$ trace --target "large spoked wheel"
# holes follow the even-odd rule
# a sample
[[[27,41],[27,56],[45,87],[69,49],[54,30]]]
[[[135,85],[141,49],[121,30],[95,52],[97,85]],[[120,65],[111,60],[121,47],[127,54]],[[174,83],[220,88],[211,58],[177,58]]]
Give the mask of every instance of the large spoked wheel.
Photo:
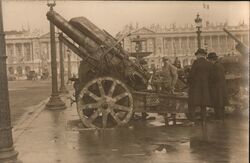
[[[99,77],[87,83],[83,88],[77,98],[77,109],[81,120],[86,127],[95,128],[110,128],[126,124],[132,116],[133,110],[133,100],[132,95],[126,85],[120,81],[111,77]]]

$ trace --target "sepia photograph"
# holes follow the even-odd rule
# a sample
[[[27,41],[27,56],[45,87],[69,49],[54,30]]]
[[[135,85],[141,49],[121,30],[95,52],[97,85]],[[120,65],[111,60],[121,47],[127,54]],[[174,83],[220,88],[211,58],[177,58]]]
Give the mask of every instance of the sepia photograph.
[[[53,0],[0,0],[0,163],[249,163],[249,41],[250,1],[131,1],[123,0],[117,1]]]

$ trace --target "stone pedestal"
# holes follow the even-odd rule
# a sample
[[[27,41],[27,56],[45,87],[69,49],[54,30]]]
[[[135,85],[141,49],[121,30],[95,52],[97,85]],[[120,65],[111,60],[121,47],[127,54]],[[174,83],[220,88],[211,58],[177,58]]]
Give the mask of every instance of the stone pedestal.
[[[51,95],[49,102],[46,104],[46,108],[52,110],[66,109],[65,103],[62,101],[59,95]]]

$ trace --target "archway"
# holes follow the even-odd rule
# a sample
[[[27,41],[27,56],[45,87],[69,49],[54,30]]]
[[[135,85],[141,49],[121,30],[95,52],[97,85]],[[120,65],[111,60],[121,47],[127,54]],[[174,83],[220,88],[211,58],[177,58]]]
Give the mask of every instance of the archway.
[[[20,66],[17,67],[17,72],[18,76],[21,76],[22,74],[22,67]]]
[[[12,75],[14,74],[14,68],[13,67],[9,67],[8,70],[9,74]]]
[[[30,66],[25,66],[25,73],[28,74],[29,73],[31,69]]]

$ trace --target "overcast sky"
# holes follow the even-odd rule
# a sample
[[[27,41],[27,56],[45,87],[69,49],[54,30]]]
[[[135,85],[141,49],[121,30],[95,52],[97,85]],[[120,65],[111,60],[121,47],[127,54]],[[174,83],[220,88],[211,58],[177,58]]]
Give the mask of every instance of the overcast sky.
[[[194,20],[198,11],[204,20],[208,19],[215,24],[221,22],[227,21],[229,25],[237,25],[239,21],[243,21],[247,24],[249,24],[249,2],[231,2],[223,1],[219,2],[199,1],[182,1],[184,2],[173,1],[114,1],[56,1],[57,4],[55,8],[56,11],[68,20],[73,17],[84,16],[86,17],[102,29],[105,29],[113,35],[120,31],[126,24],[138,22],[140,26],[147,26],[153,23],[168,26],[175,22],[177,26],[194,23]],[[3,0],[3,6],[4,26],[5,30],[21,30],[23,26],[25,29],[29,25],[31,30],[36,28],[41,29],[45,32],[49,31],[49,25],[46,17],[46,13],[48,10],[47,1],[17,1]],[[210,9],[203,9],[203,3],[208,4]]]

